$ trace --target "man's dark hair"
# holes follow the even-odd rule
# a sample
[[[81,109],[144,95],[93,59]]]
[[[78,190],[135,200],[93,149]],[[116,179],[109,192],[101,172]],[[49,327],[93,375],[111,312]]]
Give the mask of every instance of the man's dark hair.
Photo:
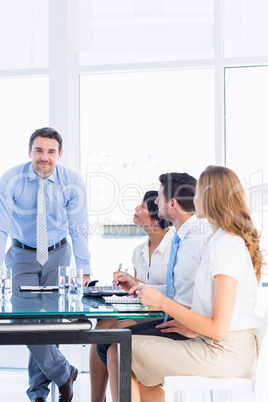
[[[162,219],[161,220],[158,216],[159,211],[158,206],[159,205],[155,204],[155,201],[158,196],[158,192],[156,191],[147,191],[144,196],[143,201],[144,202],[147,204],[148,209],[151,220],[157,220],[160,222],[158,223],[161,229],[165,229],[168,227],[172,226],[172,223],[166,220]]]
[[[48,127],[44,127],[44,128],[37,129],[31,136],[29,142],[29,150],[31,150],[33,142],[36,137],[40,137],[54,139],[59,143],[59,153],[61,152],[62,148],[62,138],[58,132],[52,128]]]
[[[160,175],[159,180],[163,187],[163,193],[167,202],[174,197],[178,203],[183,210],[187,212],[194,212],[195,210],[193,199],[195,195],[197,180],[193,177],[186,173],[177,173],[171,172],[173,173],[168,173]]]

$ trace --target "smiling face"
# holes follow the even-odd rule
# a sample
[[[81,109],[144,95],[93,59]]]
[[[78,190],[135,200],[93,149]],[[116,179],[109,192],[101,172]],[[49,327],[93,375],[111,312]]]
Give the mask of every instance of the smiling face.
[[[56,165],[58,160],[62,157],[62,150],[59,154],[59,144],[56,139],[52,139],[45,137],[36,137],[32,143],[32,147],[29,151],[29,155],[32,160],[33,165],[33,169],[37,175],[41,177],[41,178],[45,178],[49,177],[52,173]]]

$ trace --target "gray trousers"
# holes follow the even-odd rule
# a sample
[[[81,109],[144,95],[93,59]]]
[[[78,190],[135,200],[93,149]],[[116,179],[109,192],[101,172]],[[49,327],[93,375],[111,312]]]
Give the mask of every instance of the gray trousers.
[[[56,249],[49,252],[49,259],[42,267],[36,260],[36,251],[26,250],[13,246],[7,251],[5,263],[7,267],[12,268],[12,279],[13,287],[16,288],[22,285],[57,285],[58,281],[58,265],[69,265],[71,258],[71,250],[70,246],[68,243]],[[27,345],[30,352],[29,357],[28,369],[29,379],[29,387],[27,394],[30,400],[34,400],[39,397],[43,398],[47,398],[49,391],[49,385],[51,381],[55,382],[59,387],[66,383],[70,374],[70,367],[69,363],[60,351],[56,345]]]

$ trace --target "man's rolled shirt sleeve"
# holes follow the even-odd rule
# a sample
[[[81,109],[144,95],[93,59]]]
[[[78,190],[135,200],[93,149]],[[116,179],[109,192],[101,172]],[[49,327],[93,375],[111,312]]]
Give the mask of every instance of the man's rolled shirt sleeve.
[[[87,210],[87,204],[86,191],[84,183],[81,177],[79,175],[76,182],[69,186],[70,193],[68,202],[66,207],[68,223],[68,229],[72,242],[74,256],[77,268],[83,268],[84,275],[88,274],[92,274],[90,267],[90,255],[88,245],[89,228],[89,224]]]
[[[10,232],[14,204],[8,182],[8,177],[4,174],[0,179],[0,266],[2,265],[5,258],[5,252],[7,239]]]

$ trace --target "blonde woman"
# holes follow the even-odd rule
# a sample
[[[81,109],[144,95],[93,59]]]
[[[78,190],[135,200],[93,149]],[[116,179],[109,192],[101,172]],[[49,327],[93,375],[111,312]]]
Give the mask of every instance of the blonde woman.
[[[257,297],[257,288],[263,262],[263,257],[259,247],[259,235],[251,220],[244,191],[235,173],[226,167],[210,166],[201,174],[197,187],[195,202],[197,217],[208,219],[213,233],[206,241],[206,246],[196,278],[192,306],[191,310],[167,298],[154,289],[147,286],[134,288],[144,304],[152,305],[166,312],[182,324],[182,334],[187,328],[196,333],[195,338],[184,341],[178,341],[150,336],[133,336],[132,349],[132,402],[164,401],[164,391],[159,385],[164,384],[164,376],[193,375],[200,375],[218,377],[234,376],[248,379],[253,375],[257,359],[257,342],[254,329],[259,326],[259,320],[254,313]],[[117,363],[116,347],[109,348],[108,359],[112,397],[115,402],[117,389],[115,368]]]

